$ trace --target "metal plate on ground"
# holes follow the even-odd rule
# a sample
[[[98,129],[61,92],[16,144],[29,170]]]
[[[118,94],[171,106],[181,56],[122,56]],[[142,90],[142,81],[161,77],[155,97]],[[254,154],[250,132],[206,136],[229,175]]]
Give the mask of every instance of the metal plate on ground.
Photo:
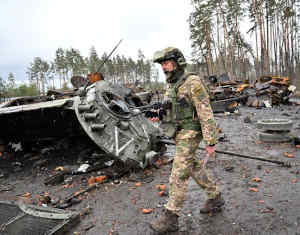
[[[0,201],[0,234],[7,235],[61,235],[65,234],[76,224],[80,221],[80,217],[79,213],[67,211],[59,209],[42,207],[31,205],[27,205],[22,203],[18,203],[6,201]]]

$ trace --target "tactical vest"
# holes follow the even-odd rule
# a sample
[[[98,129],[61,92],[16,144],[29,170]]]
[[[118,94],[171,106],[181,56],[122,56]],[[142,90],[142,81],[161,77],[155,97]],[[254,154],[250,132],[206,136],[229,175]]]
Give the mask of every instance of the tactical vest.
[[[189,74],[184,74],[174,85],[171,91],[172,105],[172,121],[175,125],[177,130],[185,129],[186,130],[190,130],[201,131],[201,127],[197,113],[197,111],[191,100],[179,100],[177,96],[178,89],[186,80],[189,76],[194,75],[198,75],[194,73],[187,73]]]

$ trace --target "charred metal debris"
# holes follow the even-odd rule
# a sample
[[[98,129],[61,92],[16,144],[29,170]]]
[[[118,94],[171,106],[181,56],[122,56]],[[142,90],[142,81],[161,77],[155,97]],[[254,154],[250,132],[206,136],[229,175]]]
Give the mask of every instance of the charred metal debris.
[[[248,82],[238,81],[234,81],[225,74],[218,77],[216,76],[211,76],[206,79],[205,80],[209,90],[211,98],[211,102],[214,112],[234,112],[239,104],[240,104],[258,108],[263,107],[270,107],[281,104],[300,104],[300,100],[297,96],[296,91],[296,86],[292,85],[288,77],[270,76],[263,76],[258,79],[252,84]]]
[[[147,166],[156,152],[161,152],[165,150],[165,146],[160,140],[163,134],[159,126],[155,121],[159,121],[160,115],[155,108],[153,109],[151,104],[155,98],[160,102],[160,94],[145,91],[136,87],[128,87],[110,83],[104,80],[101,73],[91,73],[87,78],[75,76],[70,79],[75,90],[67,91],[61,91],[49,90],[45,96],[21,97],[0,105],[0,153],[5,152],[5,147],[10,143],[12,147],[30,149],[35,144],[55,139],[76,138],[82,137],[88,139],[102,151],[105,155],[131,165],[135,164],[143,168]],[[290,80],[286,77],[265,76],[261,77],[253,84],[231,80],[227,75],[224,74],[218,77],[212,75],[205,80],[211,97],[211,104],[214,112],[234,112],[240,104],[258,108],[263,107],[269,107],[280,104],[298,104],[295,91],[296,87],[290,84]],[[261,133],[263,140],[268,133]]]
[[[80,221],[80,214],[75,212],[67,211],[54,208],[47,208],[39,206],[31,205],[19,202],[18,203],[6,201],[0,201],[0,233],[6,235],[32,234],[33,235],[45,234],[54,235],[60,235],[67,234],[68,231]]]
[[[100,73],[96,73],[91,75],[88,80],[82,77],[74,77],[70,80],[75,88],[73,91],[63,92],[49,90],[46,96],[26,97],[21,97],[0,105],[0,149],[1,154],[5,151],[4,148],[10,143],[20,143],[22,148],[30,148],[35,144],[55,139],[76,138],[83,137],[92,141],[105,155],[131,165],[135,164],[141,168],[145,168],[151,160],[147,156],[155,156],[151,152],[159,152],[165,148],[157,140],[162,134],[160,129],[145,117],[141,112],[139,107],[147,105],[151,99],[152,93],[143,91],[138,94],[129,88],[104,81]]]

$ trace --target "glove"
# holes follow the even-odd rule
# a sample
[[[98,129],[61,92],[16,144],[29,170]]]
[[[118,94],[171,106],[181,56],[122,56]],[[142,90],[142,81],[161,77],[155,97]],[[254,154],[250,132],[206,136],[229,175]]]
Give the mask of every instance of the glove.
[[[167,115],[167,113],[165,109],[159,109],[158,116],[160,121],[164,120],[163,119],[163,116],[166,115]]]
[[[152,109],[158,110],[162,108],[162,103],[160,102],[155,102],[156,103],[153,103],[152,107],[154,108]]]
[[[171,109],[172,107],[172,102],[168,100],[166,102],[165,100],[162,104],[162,109],[167,110],[167,109]]]

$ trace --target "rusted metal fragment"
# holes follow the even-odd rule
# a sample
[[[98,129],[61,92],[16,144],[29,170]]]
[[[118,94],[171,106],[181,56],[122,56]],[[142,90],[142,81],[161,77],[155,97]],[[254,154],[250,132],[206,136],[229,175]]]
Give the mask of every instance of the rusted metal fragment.
[[[18,203],[6,201],[0,201],[0,233],[4,235],[15,235],[26,234],[37,235],[41,234],[56,235],[60,235],[67,234],[69,230],[75,226],[80,220],[80,214],[76,212],[66,211],[60,209],[48,208],[41,207],[32,205],[27,205],[22,203]]]

